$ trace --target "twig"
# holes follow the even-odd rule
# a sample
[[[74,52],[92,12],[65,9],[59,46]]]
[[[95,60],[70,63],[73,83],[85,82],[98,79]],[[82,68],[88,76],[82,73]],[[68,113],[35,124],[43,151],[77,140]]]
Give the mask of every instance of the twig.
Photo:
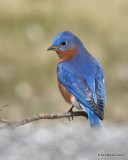
[[[32,116],[28,118],[22,119],[24,120],[13,121],[7,120],[0,118],[0,123],[4,124],[4,125],[0,127],[0,129],[11,128],[15,128],[29,123],[35,121],[42,119],[55,119],[64,118],[68,118],[68,119],[73,116],[74,117],[80,116],[84,116],[84,117],[88,118],[88,116],[86,112],[82,111],[77,111],[70,113],[71,112],[61,113],[53,113],[39,114]]]

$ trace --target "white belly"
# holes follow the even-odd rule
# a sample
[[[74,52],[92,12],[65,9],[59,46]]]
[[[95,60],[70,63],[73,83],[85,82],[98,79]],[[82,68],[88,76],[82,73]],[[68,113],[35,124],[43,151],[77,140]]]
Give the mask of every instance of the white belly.
[[[78,109],[82,109],[82,108],[80,104],[74,96],[72,95],[70,100],[72,105],[73,105]]]

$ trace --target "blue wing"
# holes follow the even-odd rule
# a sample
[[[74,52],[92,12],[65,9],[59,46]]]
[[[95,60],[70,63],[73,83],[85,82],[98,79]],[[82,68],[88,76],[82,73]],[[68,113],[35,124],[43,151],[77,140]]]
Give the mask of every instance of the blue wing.
[[[64,65],[60,65],[58,68],[58,77],[61,82],[65,87],[68,90],[73,94],[82,105],[90,109],[96,113],[101,120],[103,119],[104,115],[105,96],[104,79],[103,72],[100,66],[99,66],[95,69],[93,66],[92,69],[88,72],[86,69],[84,74],[78,65],[77,68],[72,68],[73,65],[66,67]]]

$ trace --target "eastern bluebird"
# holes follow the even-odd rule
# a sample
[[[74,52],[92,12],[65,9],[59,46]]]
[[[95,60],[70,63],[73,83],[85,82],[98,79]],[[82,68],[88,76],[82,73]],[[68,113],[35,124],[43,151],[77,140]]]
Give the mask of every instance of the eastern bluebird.
[[[50,50],[55,50],[59,57],[59,61],[57,69],[58,76],[58,86],[61,93],[64,98],[67,102],[73,106],[75,106],[80,109],[82,108],[86,113],[87,113],[91,128],[92,127],[101,127],[101,121],[104,117],[105,95],[104,76],[102,68],[98,61],[89,53],[82,43],[79,38],[72,33],[68,31],[65,31],[58,34],[53,41],[52,46],[47,49]]]

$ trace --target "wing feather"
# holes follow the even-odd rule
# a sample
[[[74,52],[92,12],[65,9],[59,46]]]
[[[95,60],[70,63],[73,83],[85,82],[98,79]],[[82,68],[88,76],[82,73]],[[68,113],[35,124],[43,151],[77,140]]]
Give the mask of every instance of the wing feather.
[[[104,80],[104,78],[102,69],[99,67],[98,67],[96,74],[91,76],[91,77],[88,75],[84,73],[83,75],[80,71],[76,70],[74,71],[76,72],[72,72],[73,68],[71,71],[69,67],[68,69],[62,71],[58,69],[58,77],[60,81],[71,94],[73,94],[82,105],[89,108],[95,112],[102,121],[104,117],[105,93]]]

